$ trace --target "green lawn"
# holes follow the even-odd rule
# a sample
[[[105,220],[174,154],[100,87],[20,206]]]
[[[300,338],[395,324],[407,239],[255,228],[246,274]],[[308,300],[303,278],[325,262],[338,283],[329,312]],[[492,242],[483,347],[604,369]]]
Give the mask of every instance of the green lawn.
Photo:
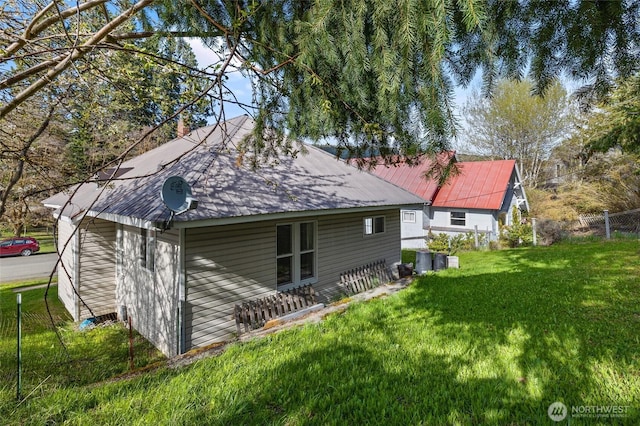
[[[35,392],[28,400],[43,395],[90,384],[127,372],[129,367],[129,341],[128,330],[119,324],[80,332],[78,328],[57,298],[57,286],[53,285],[48,291],[49,313],[44,302],[45,288],[19,291],[22,295],[22,396]],[[17,347],[16,292],[23,288],[46,284],[48,280],[35,280],[19,284],[0,284],[0,418],[3,425],[19,419],[12,413],[16,408],[17,376],[17,364],[16,357]],[[135,333],[134,342],[134,366],[140,367],[161,359],[162,355],[145,340]],[[56,325],[60,340],[56,333],[51,318]]]
[[[571,424],[639,424],[640,414],[640,243],[636,241],[594,242],[489,252],[460,253],[460,270],[446,270],[417,279],[410,287],[392,296],[350,306],[345,313],[328,316],[322,323],[304,326],[247,343],[231,345],[223,354],[177,370],[163,369],[132,379],[94,385],[68,382],[38,390],[18,407],[16,401],[3,405],[0,415],[9,424],[168,424],[175,425],[210,424],[405,424],[518,424],[554,424],[547,415],[549,405],[558,400],[568,407]],[[611,410],[613,405],[622,416],[614,419],[571,416],[571,410]]]

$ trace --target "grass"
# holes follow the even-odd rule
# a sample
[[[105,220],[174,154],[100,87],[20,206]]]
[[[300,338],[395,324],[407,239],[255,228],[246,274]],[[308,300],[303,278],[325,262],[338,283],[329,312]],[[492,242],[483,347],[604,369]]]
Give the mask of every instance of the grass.
[[[0,408],[0,416],[9,424],[288,424],[553,424],[546,413],[550,404],[558,400],[570,407],[623,406],[624,418],[571,418],[571,424],[639,424],[640,412],[640,243],[636,241],[592,242],[490,252],[460,253],[461,268],[427,275],[393,296],[350,305],[346,312],[329,316],[322,323],[303,326],[244,344],[232,344],[223,354],[177,370],[165,369],[127,380],[91,385],[71,382],[37,392],[19,406],[15,401]]]
[[[50,232],[44,231],[35,231],[27,234],[27,236],[33,237],[37,239],[40,245],[40,249],[39,253],[55,253],[55,245],[54,236]]]
[[[129,367],[128,330],[118,324],[97,327],[81,333],[57,298],[57,286],[51,286],[47,297],[51,314],[51,318],[44,302],[45,288],[28,290],[27,287],[47,284],[47,279],[0,286],[0,416],[3,420],[11,418],[11,413],[16,407],[17,366],[16,357],[17,346],[16,291],[22,290],[22,388],[23,397],[35,391],[31,398],[48,393],[54,393],[87,385],[127,372]],[[136,334],[134,340],[134,359],[136,367],[144,366],[161,358],[161,354],[146,341]],[[52,318],[66,349],[62,346],[50,319]]]

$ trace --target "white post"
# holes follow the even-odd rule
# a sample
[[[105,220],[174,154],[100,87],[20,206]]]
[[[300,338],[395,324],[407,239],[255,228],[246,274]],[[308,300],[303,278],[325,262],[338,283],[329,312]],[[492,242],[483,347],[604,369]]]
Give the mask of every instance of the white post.
[[[479,247],[478,227],[478,226],[479,225],[474,225],[475,232],[474,233],[474,238],[475,248],[478,249]]]
[[[611,238],[610,229],[609,218],[609,214],[608,210],[604,210],[604,214],[605,226],[606,239],[610,239]]]
[[[536,218],[532,218],[532,225],[533,241],[532,239],[533,246],[535,246],[537,245],[537,241],[536,222]]]

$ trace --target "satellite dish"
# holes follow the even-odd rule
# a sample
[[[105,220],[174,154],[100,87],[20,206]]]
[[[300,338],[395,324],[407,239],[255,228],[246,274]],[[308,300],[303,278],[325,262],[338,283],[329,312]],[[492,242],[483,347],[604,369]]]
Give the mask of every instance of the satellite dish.
[[[197,207],[197,201],[193,199],[191,189],[186,180],[179,176],[171,176],[165,180],[161,190],[161,197],[166,206],[175,214],[179,214]]]

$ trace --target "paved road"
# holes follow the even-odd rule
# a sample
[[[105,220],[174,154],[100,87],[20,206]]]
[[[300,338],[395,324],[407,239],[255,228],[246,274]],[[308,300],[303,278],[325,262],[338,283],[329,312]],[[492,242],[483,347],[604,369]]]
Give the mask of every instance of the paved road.
[[[29,256],[6,257],[0,258],[0,284],[10,282],[21,280],[34,279],[48,277],[53,269],[57,259],[57,254],[53,253],[47,254],[36,254]]]

